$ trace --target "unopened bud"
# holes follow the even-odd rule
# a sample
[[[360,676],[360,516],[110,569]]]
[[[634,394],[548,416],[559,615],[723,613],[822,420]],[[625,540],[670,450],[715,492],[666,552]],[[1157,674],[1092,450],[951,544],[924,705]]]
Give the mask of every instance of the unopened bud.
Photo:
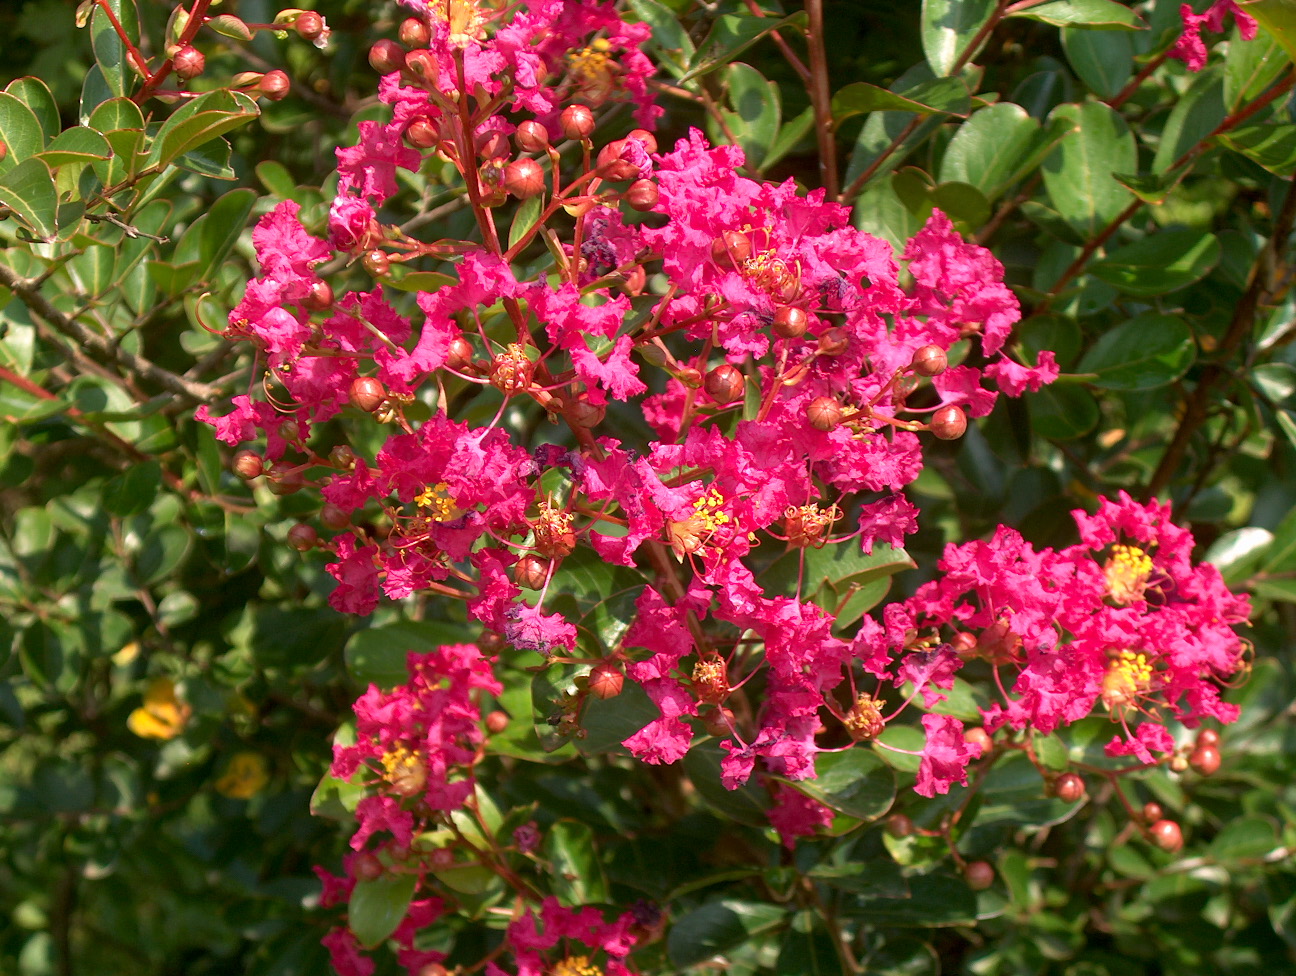
[[[268,486],[271,492],[280,496],[290,495],[300,490],[304,485],[304,479],[300,471],[290,470],[278,476],[272,472],[268,482]]]
[[[376,42],[371,48],[369,54],[369,63],[376,72],[386,75],[399,70],[405,65],[405,50],[396,41],[389,39],[383,39]]]
[[[321,509],[319,518],[322,524],[327,528],[333,531],[340,531],[350,525],[350,516],[344,509],[331,503],[326,503]]]
[[[263,463],[261,457],[253,452],[245,450],[237,453],[233,461],[233,469],[237,475],[245,480],[251,480],[261,475],[263,471]]]
[[[436,57],[430,50],[423,49],[410,52],[404,56],[403,62],[407,71],[427,84],[434,84],[438,76],[438,62]]]
[[[353,449],[347,444],[333,446],[329,453],[329,461],[333,466],[342,470],[350,470],[354,467],[356,460],[356,456]]]
[[[733,733],[734,715],[732,710],[723,706],[716,706],[704,710],[700,713],[700,717],[707,732],[711,735],[718,737],[728,737]]]
[[[736,368],[728,364],[723,364],[707,372],[703,386],[710,397],[721,404],[727,404],[740,398],[743,394],[745,383],[743,374]]]
[[[409,48],[427,48],[431,41],[431,32],[427,23],[419,18],[411,17],[403,20],[398,30],[399,41]]]
[[[624,676],[619,665],[615,662],[609,661],[603,661],[593,668],[588,677],[588,688],[590,693],[596,697],[604,700],[615,697],[621,693],[624,681]]]
[[[836,398],[824,396],[812,400],[807,408],[807,418],[811,426],[820,431],[827,432],[834,430],[840,423],[844,412],[841,404]]]
[[[597,163],[599,175],[608,180],[616,182],[634,179],[639,175],[640,171],[639,167],[621,156],[624,149],[624,140],[617,140],[605,146],[598,154]]]
[[[1191,766],[1200,774],[1206,776],[1213,775],[1220,767],[1222,760],[1220,752],[1216,747],[1208,745],[1198,745],[1191,754],[1189,761]]]
[[[427,149],[436,145],[440,139],[440,135],[436,126],[426,118],[417,118],[410,122],[405,132],[405,139],[413,148]]]
[[[1154,823],[1162,819],[1164,815],[1163,809],[1159,803],[1151,801],[1145,803],[1142,809],[1142,817],[1145,822],[1150,823]]]
[[[584,393],[565,409],[564,415],[573,426],[589,429],[595,427],[604,420],[606,413],[606,407],[601,404],[592,403]]]
[[[969,887],[976,891],[986,890],[993,884],[995,875],[993,867],[985,861],[975,861],[967,864],[964,869],[964,875]]]
[[[514,141],[518,149],[523,152],[536,153],[546,151],[550,144],[548,131],[544,125],[534,120],[527,120],[519,123],[514,135]]]
[[[911,367],[919,376],[932,377],[944,372],[948,365],[948,360],[946,352],[938,346],[931,344],[920,347],[915,351],[911,360]]]
[[[979,756],[984,756],[993,748],[993,740],[983,727],[973,727],[965,730],[964,735],[964,741],[970,746],[977,748]]]
[[[574,140],[583,140],[588,138],[594,130],[595,122],[593,113],[589,107],[578,104],[573,104],[565,108],[560,116],[560,127],[565,137]]]
[[[279,101],[287,97],[291,88],[291,84],[287,74],[277,69],[264,74],[258,83],[257,88],[263,96],[272,101]]]
[[[885,828],[887,833],[894,838],[900,839],[913,835],[915,828],[912,819],[905,814],[897,813],[889,817]]]
[[[739,267],[750,258],[752,251],[752,244],[746,234],[736,231],[726,231],[712,242],[711,255],[713,260],[722,267],[731,268]]]
[[[179,79],[187,81],[199,76],[205,70],[205,56],[191,45],[187,45],[176,52],[172,59],[173,70]]]
[[[462,371],[472,363],[473,350],[471,344],[462,337],[456,337],[450,344],[445,365],[452,370]]]
[[[349,391],[349,400],[351,405],[367,413],[372,413],[378,409],[387,398],[386,390],[381,382],[377,378],[366,376],[361,376],[352,381]]]
[[[499,734],[503,732],[508,728],[509,722],[509,718],[508,714],[500,710],[493,710],[486,716],[485,723],[488,731],[494,734]]]
[[[381,860],[375,855],[369,852],[365,852],[356,856],[351,863],[351,872],[356,879],[362,881],[372,881],[382,876],[385,870]]]
[[[362,265],[369,274],[375,277],[386,277],[390,271],[390,261],[386,253],[380,249],[372,249],[365,254],[362,260]]]
[[[834,327],[825,331],[819,338],[817,346],[817,354],[829,356],[836,356],[842,354],[848,348],[849,340],[846,330],[840,327]]]
[[[504,170],[504,185],[508,192],[521,199],[528,199],[543,192],[545,188],[545,178],[543,169],[537,161],[525,158],[512,161]]]
[[[486,159],[494,159],[508,157],[509,149],[507,137],[498,130],[493,129],[478,136],[475,142],[476,148],[479,158]]]
[[[321,311],[331,308],[334,302],[334,293],[329,283],[322,280],[316,280],[309,287],[301,302],[302,307],[308,311]]]
[[[300,552],[304,552],[315,547],[318,541],[318,534],[312,526],[300,523],[291,528],[287,534],[287,540],[290,547]]]
[[[965,412],[957,405],[951,404],[940,408],[933,415],[929,426],[932,433],[938,438],[944,440],[952,440],[960,438],[967,430],[967,418]]]
[[[315,41],[323,32],[325,28],[325,22],[323,17],[315,11],[307,10],[299,14],[293,26],[299,36],[308,41]]]
[[[656,153],[658,145],[655,135],[649,131],[641,128],[637,128],[630,131],[625,138],[632,139],[641,143],[646,153]]]
[[[1083,778],[1075,773],[1065,773],[1058,777],[1054,785],[1054,790],[1058,798],[1068,803],[1076,803],[1084,797],[1086,790]]]
[[[639,212],[646,212],[652,210],[658,203],[660,194],[658,186],[652,179],[637,179],[630,185],[623,196],[628,205],[633,209]]]
[[[538,591],[544,588],[548,580],[550,573],[551,562],[546,559],[531,555],[522,557],[512,568],[512,575],[515,583],[524,588]]]
[[[779,307],[775,312],[772,325],[772,331],[778,336],[785,339],[793,339],[801,337],[807,331],[808,323],[807,313],[802,309],[795,306],[785,305]]]
[[[1183,838],[1180,826],[1174,821],[1166,819],[1161,819],[1152,824],[1150,831],[1151,837],[1156,846],[1170,853],[1178,852],[1183,847]]]

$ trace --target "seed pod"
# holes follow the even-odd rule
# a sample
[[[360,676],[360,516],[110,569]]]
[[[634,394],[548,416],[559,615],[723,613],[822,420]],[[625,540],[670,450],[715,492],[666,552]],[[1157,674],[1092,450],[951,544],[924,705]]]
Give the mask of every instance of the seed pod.
[[[405,50],[396,41],[389,39],[378,40],[371,48],[368,57],[371,67],[377,72],[384,75],[400,70],[405,64]]]
[[[372,413],[378,409],[387,398],[386,390],[381,382],[374,377],[362,376],[354,379],[350,385],[349,398],[351,405],[365,412]]]
[[[911,360],[911,369],[920,376],[931,377],[941,374],[948,367],[948,358],[946,352],[934,344],[930,344],[921,347],[915,351]]]
[[[745,382],[743,375],[737,368],[727,364],[723,364],[714,368],[707,373],[704,382],[704,387],[707,393],[718,403],[727,404],[740,398],[743,393]]]
[[[657,185],[653,180],[645,178],[634,181],[626,191],[623,198],[631,208],[639,212],[649,212],[658,204],[660,193]]]
[[[1172,853],[1178,852],[1183,847],[1183,838],[1181,829],[1177,822],[1166,819],[1162,819],[1155,822],[1150,829],[1151,838],[1156,845],[1163,850]]]
[[[293,25],[296,32],[304,39],[313,42],[323,33],[325,26],[324,18],[315,11],[307,10],[300,13]]]
[[[1058,798],[1068,803],[1076,803],[1084,797],[1086,790],[1083,778],[1075,773],[1067,772],[1058,777],[1054,785],[1054,790]]]
[[[263,471],[263,463],[261,457],[252,451],[244,450],[237,453],[234,458],[232,467],[236,474],[245,480],[251,480],[261,475]]]
[[[785,339],[793,339],[802,337],[808,329],[808,317],[805,311],[799,307],[788,305],[778,307],[774,315],[772,326],[772,331],[778,336]]]
[[[619,665],[613,661],[603,661],[593,668],[588,677],[588,689],[591,694],[600,699],[604,700],[615,697],[621,693],[624,681],[624,676]]]
[[[187,81],[201,75],[205,68],[205,56],[191,45],[187,45],[176,52],[172,59],[172,65],[176,76],[182,80]]]
[[[820,431],[827,432],[834,430],[840,423],[844,412],[842,406],[838,400],[832,397],[823,396],[812,400],[807,408],[807,418],[811,426]]]
[[[528,120],[520,122],[514,134],[514,141],[518,149],[523,152],[536,153],[545,151],[549,148],[550,142],[548,132],[544,125],[534,120]]]
[[[993,884],[995,875],[993,867],[987,861],[975,861],[967,864],[964,869],[964,875],[969,887],[976,891],[986,890]]]
[[[544,170],[536,160],[523,158],[509,163],[505,169],[503,183],[508,192],[521,199],[528,199],[542,193],[545,188]]]
[[[1208,776],[1218,771],[1222,761],[1220,752],[1216,747],[1208,745],[1198,745],[1191,754],[1189,761],[1191,766],[1201,775]]]
[[[299,523],[291,528],[287,534],[287,541],[291,548],[301,552],[314,548],[318,542],[318,535],[315,529],[311,526],[303,523]]]
[[[963,410],[957,405],[951,404],[940,408],[934,413],[929,426],[933,434],[938,438],[944,440],[952,440],[957,439],[965,433],[967,428],[967,418]]]
[[[574,140],[583,140],[588,138],[593,132],[595,125],[594,114],[588,106],[577,104],[573,104],[565,108],[560,116],[560,127],[566,138]]]
[[[431,32],[427,23],[419,18],[411,17],[402,21],[398,30],[398,36],[402,44],[412,49],[429,47],[431,39]]]
[[[719,266],[727,268],[738,268],[751,257],[752,245],[746,234],[738,231],[727,231],[713,240],[711,251],[712,258]]]
[[[292,86],[287,75],[283,71],[276,69],[264,74],[258,83],[257,88],[263,96],[272,101],[279,101],[287,97]]]

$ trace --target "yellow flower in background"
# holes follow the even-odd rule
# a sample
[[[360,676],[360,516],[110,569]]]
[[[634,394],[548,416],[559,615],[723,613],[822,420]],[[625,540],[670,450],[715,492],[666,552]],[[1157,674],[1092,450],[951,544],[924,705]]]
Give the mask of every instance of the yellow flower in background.
[[[170,678],[160,677],[151,681],[145,693],[142,707],[135,709],[128,718],[127,725],[130,731],[140,737],[163,740],[174,738],[183,731],[191,715],[191,708],[177,698],[175,684]]]
[[[249,799],[265,787],[269,780],[268,767],[265,758],[256,752],[246,751],[233,755],[225,772],[215,783],[216,790],[224,796],[237,799]]]

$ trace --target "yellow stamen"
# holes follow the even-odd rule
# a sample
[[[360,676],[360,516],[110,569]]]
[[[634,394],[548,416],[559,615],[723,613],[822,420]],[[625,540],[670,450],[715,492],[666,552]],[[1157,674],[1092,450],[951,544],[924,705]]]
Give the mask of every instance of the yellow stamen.
[[[1108,595],[1118,604],[1125,605],[1142,599],[1153,568],[1152,560],[1143,550],[1137,547],[1121,544],[1112,546],[1111,554],[1104,566]]]
[[[1103,681],[1102,698],[1104,705],[1112,712],[1130,705],[1150,688],[1154,670],[1146,654],[1126,649],[1110,661]]]
[[[590,962],[588,957],[584,955],[566,957],[554,965],[550,972],[551,976],[603,976],[602,969]]]
[[[449,487],[444,481],[435,485],[425,487],[414,499],[424,516],[438,522],[450,521],[463,513],[449,492]]]
[[[844,724],[852,738],[856,741],[875,738],[883,729],[885,724],[881,713],[880,702],[868,695],[862,693],[857,696],[854,704],[844,718]]]
[[[426,784],[427,772],[420,753],[399,745],[381,757],[385,777],[393,792],[401,796],[408,797],[420,794]]]

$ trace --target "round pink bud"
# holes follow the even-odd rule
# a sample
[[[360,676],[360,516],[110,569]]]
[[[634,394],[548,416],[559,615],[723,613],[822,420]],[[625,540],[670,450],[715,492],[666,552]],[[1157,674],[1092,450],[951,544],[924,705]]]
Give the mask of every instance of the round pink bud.
[[[376,377],[362,376],[354,379],[350,385],[349,398],[351,405],[367,413],[372,413],[378,409],[386,399],[387,394],[384,386]]]
[[[886,832],[894,838],[901,839],[912,835],[915,830],[915,826],[911,818],[904,814],[898,813],[890,816],[887,821]]]
[[[494,734],[499,734],[503,732],[508,728],[509,722],[509,718],[508,714],[500,710],[493,710],[486,716],[485,723],[488,731]]]
[[[993,740],[983,727],[973,727],[965,730],[964,739],[967,744],[978,748],[978,756],[984,756],[993,748]]]
[[[452,370],[461,371],[472,364],[473,351],[471,343],[462,337],[456,337],[450,344],[445,365]]]
[[[969,887],[976,891],[986,890],[993,884],[995,875],[993,867],[985,861],[975,861],[967,864],[964,869],[964,875]]]
[[[623,197],[631,208],[639,212],[651,211],[657,204],[659,199],[659,190],[657,185],[653,180],[644,178],[634,181],[626,191]]]
[[[1204,776],[1209,776],[1218,771],[1222,762],[1221,754],[1216,747],[1208,745],[1198,745],[1191,754],[1189,761],[1191,766],[1199,773]]]
[[[735,401],[743,395],[745,384],[745,379],[741,371],[729,364],[724,364],[714,368],[706,374],[703,385],[707,393],[718,403],[725,404]]]
[[[546,559],[532,555],[522,557],[512,568],[513,581],[518,585],[531,590],[539,590],[543,589],[549,577],[551,562]]]
[[[514,135],[514,141],[518,149],[523,152],[536,153],[546,151],[550,144],[548,131],[544,125],[534,120],[527,120],[519,123]]]
[[[596,697],[604,700],[615,697],[621,693],[624,681],[624,676],[619,665],[612,661],[603,661],[593,668],[588,677],[588,688],[590,693]]]
[[[497,130],[491,130],[477,137],[476,141],[477,153],[481,159],[497,159],[509,156],[508,138]]]
[[[318,535],[315,529],[311,526],[303,523],[299,523],[291,528],[287,534],[288,544],[294,549],[300,552],[306,551],[315,547],[318,541]]]
[[[704,727],[710,735],[723,738],[731,736],[734,720],[734,714],[732,710],[726,707],[717,705],[703,710],[700,714]]]
[[[1163,809],[1159,803],[1150,801],[1145,803],[1142,809],[1142,817],[1145,822],[1154,823],[1162,819],[1164,814]]]
[[[294,24],[294,29],[304,40],[313,41],[320,37],[326,27],[323,17],[315,11],[307,10],[299,14]]]
[[[362,265],[369,274],[375,277],[385,277],[390,271],[390,261],[385,252],[380,249],[372,249],[363,256]]]
[[[389,39],[383,39],[376,42],[370,49],[368,59],[371,66],[375,71],[381,74],[389,74],[400,70],[405,65],[405,50],[396,41]]]
[[[412,147],[420,149],[427,149],[436,145],[440,139],[440,135],[436,126],[426,118],[417,118],[410,122],[405,132],[405,139]]]
[[[274,495],[284,496],[292,494],[300,490],[304,485],[304,478],[300,471],[290,470],[278,476],[272,471],[267,486]]]
[[[598,155],[597,162],[599,175],[608,180],[616,182],[634,179],[639,175],[640,170],[638,166],[626,159],[622,158],[622,153],[625,147],[624,140],[617,140],[603,147]]]
[[[523,158],[513,161],[505,168],[503,183],[508,192],[521,199],[527,199],[543,192],[545,188],[545,174],[538,161]]]
[[[819,338],[817,346],[817,353],[822,355],[835,356],[842,354],[848,348],[849,338],[844,328],[834,327],[825,331]]]
[[[657,151],[658,145],[657,141],[653,133],[640,127],[632,130],[628,133],[626,138],[635,140],[643,145],[645,152],[649,153],[653,153]]]
[[[258,83],[257,88],[263,96],[272,101],[279,101],[287,97],[291,88],[291,83],[286,73],[277,69],[264,74]]]
[[[785,339],[794,339],[803,336],[807,330],[808,324],[808,316],[804,310],[796,306],[784,305],[778,308],[773,316],[772,331],[778,336]]]
[[[570,423],[575,426],[590,429],[597,426],[604,420],[606,413],[606,406],[590,402],[587,396],[582,393],[567,409],[564,414]]]
[[[1151,838],[1157,847],[1171,853],[1179,852],[1183,845],[1183,838],[1181,829],[1177,822],[1166,819],[1161,819],[1152,824],[1150,831]]]
[[[920,347],[914,352],[911,362],[911,367],[919,376],[932,377],[944,372],[948,365],[948,360],[946,352],[938,346],[931,344]]]
[[[435,83],[438,75],[438,62],[436,56],[429,50],[423,49],[413,51],[404,56],[404,66],[411,74],[420,79],[426,84]]]
[[[565,137],[574,140],[583,140],[588,138],[593,132],[595,125],[595,119],[592,111],[587,105],[573,104],[565,108],[560,116],[560,127]]]
[[[301,304],[304,309],[314,312],[321,311],[331,308],[334,303],[334,293],[329,283],[322,280],[316,280],[309,287],[306,294],[302,299]]]
[[[402,21],[398,30],[398,35],[400,42],[409,48],[427,48],[431,41],[431,32],[427,22],[413,16]]]
[[[1054,790],[1058,798],[1068,803],[1076,803],[1084,797],[1086,790],[1085,783],[1082,777],[1075,773],[1067,772],[1058,777],[1054,785]]]
[[[929,426],[933,434],[938,438],[944,440],[953,440],[963,436],[967,428],[967,418],[960,406],[951,404],[940,408],[933,415]]]
[[[1218,732],[1209,728],[1203,728],[1198,733],[1196,740],[1197,746],[1205,746],[1218,747],[1220,739]]]
[[[358,855],[351,863],[351,872],[356,879],[362,881],[374,881],[384,874],[385,869],[380,859],[375,855],[369,852],[365,852]]]
[[[261,457],[252,451],[244,450],[238,452],[233,459],[233,469],[237,475],[245,480],[251,480],[261,475],[263,471],[263,463]]]
[[[745,233],[734,231],[727,231],[712,241],[711,257],[720,267],[735,268],[740,266],[750,258],[752,251],[752,243]]]
[[[205,70],[205,58],[203,54],[192,46],[186,45],[175,54],[172,59],[173,68],[177,76],[182,80],[187,81],[200,75]]]
[[[320,521],[327,528],[333,531],[339,531],[350,526],[350,516],[344,509],[331,503],[326,503],[320,510]]]
[[[836,398],[824,396],[812,400],[807,407],[807,419],[811,426],[820,431],[827,432],[834,430],[840,423],[844,412],[841,404]]]

